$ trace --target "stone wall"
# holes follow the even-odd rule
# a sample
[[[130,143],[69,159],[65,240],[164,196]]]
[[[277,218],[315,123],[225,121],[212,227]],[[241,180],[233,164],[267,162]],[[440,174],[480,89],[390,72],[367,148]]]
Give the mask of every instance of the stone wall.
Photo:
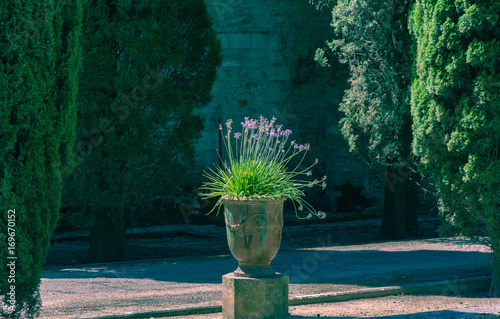
[[[218,79],[213,88],[214,101],[201,112],[205,120],[205,131],[197,143],[197,158],[192,177],[192,183],[199,186],[203,169],[219,162],[216,149],[220,149],[219,124],[230,118],[239,124],[245,116],[257,118],[261,115],[268,118],[275,116],[279,123],[292,130],[298,143],[311,143],[311,150],[307,160],[311,163],[318,157],[319,163],[313,172],[317,177],[328,176],[328,186],[325,191],[315,190],[310,199],[316,206],[335,212],[339,186],[347,182],[353,185],[362,186],[367,196],[377,199],[377,207],[381,202],[381,187],[365,167],[351,156],[337,126],[339,115],[337,108],[346,87],[347,73],[345,67],[337,65],[329,70],[319,69],[313,60],[315,50],[331,37],[330,10],[319,11],[305,0],[205,0],[223,46],[223,61],[218,70]]]

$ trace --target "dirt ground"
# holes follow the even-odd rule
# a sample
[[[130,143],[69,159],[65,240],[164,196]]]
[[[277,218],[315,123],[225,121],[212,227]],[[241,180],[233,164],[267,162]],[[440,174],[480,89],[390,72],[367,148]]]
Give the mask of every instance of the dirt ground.
[[[391,296],[379,298],[354,300],[345,302],[316,304],[303,306],[291,306],[289,310],[293,317],[309,317],[314,316],[318,317],[343,318],[347,317],[354,318],[391,316],[400,315],[407,315],[409,319],[452,318],[460,318],[459,314],[463,313],[470,314],[466,317],[479,317],[483,311],[487,309],[496,308],[500,311],[499,302],[499,298],[488,298],[486,292],[472,292],[461,296],[447,295],[407,295]],[[480,307],[485,309],[474,309],[474,307]]]
[[[190,256],[213,256],[230,254],[226,238],[225,227],[212,225],[204,226],[178,225],[164,231],[146,232],[129,236],[130,260],[140,260],[170,258]],[[283,227],[283,236],[280,251],[293,250],[299,248],[317,247],[319,245],[341,245],[362,244],[380,241],[379,236],[380,219],[373,219],[334,223],[321,223],[287,226]],[[53,240],[46,261],[46,267],[69,265],[84,264],[89,262],[88,253],[90,245],[88,237],[80,236],[67,240]],[[437,229],[440,223],[436,218],[430,218],[420,222],[421,232],[416,238],[429,238],[438,237]],[[318,238],[328,238],[328,243],[318,242]]]
[[[495,313],[500,314],[500,302],[499,298],[488,298],[485,292],[473,292],[461,296],[447,295],[406,295],[392,296],[377,298],[353,300],[344,302],[322,303],[297,306],[289,306],[289,312],[291,316],[286,319],[327,318],[372,318],[377,317],[399,319],[441,319],[464,318],[500,318],[500,315],[495,316],[490,314]],[[219,319],[223,317],[221,313],[214,314],[194,315],[175,317],[179,319]]]

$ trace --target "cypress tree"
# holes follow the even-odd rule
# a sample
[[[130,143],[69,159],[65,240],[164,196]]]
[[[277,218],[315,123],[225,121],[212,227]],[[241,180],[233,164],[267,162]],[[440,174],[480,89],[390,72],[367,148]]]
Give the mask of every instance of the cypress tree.
[[[38,289],[43,265],[50,243],[50,236],[55,228],[61,203],[62,180],[72,161],[71,149],[75,138],[76,110],[75,103],[77,88],[77,72],[80,65],[80,51],[79,38],[81,23],[81,5],[79,0],[55,1],[19,1],[5,0],[0,3],[0,186],[1,225],[0,240],[0,294],[4,296],[1,312],[5,318],[35,317],[40,305]]]
[[[432,173],[438,191],[440,212],[449,225],[457,231],[491,247],[494,255],[493,277],[490,292],[492,296],[500,297],[500,105],[500,3],[496,0],[416,0],[411,13],[411,28],[415,41],[415,60],[411,102],[413,120],[414,152],[420,156],[424,167]]]
[[[202,119],[192,113],[195,109],[206,105],[211,100],[210,91],[216,77],[216,67],[221,63],[220,46],[203,0],[172,0],[160,1],[132,0],[124,1],[90,0],[84,8],[83,33],[83,65],[80,80],[78,119],[75,170],[68,184],[66,202],[80,208],[85,217],[91,235],[90,256],[92,261],[116,261],[126,259],[128,252],[125,228],[133,213],[133,207],[144,207],[145,202],[160,194],[167,194],[179,188],[193,159],[194,152],[192,141],[203,128]]]
[[[349,144],[351,152],[361,156],[375,170],[385,169],[385,192],[381,236],[388,239],[406,238],[409,234],[418,232],[418,223],[417,214],[419,189],[418,184],[420,177],[416,172],[416,164],[411,151],[412,141],[410,103],[410,84],[412,59],[411,38],[407,28],[410,0],[397,1],[377,0],[338,0],[332,10],[332,26],[336,37],[328,44],[331,50],[338,55],[340,62],[348,65],[350,70],[350,88],[345,91],[344,98],[339,108],[345,115],[340,121],[341,132]],[[319,49],[315,59],[325,65],[327,61],[324,50]],[[319,6],[329,5],[330,1],[314,1]]]

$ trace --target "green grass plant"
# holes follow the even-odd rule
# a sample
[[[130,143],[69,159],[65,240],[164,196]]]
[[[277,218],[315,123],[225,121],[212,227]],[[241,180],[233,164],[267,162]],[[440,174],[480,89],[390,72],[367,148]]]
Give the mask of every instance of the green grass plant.
[[[316,186],[326,187],[326,175],[321,179],[311,180],[312,173],[311,168],[317,164],[317,160],[306,168],[300,169],[310,147],[309,144],[298,144],[293,140],[289,142],[292,131],[288,129],[284,130],[282,125],[275,125],[276,118],[273,117],[270,121],[261,116],[259,120],[250,119],[246,117],[244,122],[241,122],[241,131],[232,134],[232,120],[228,120],[223,138],[225,151],[224,160],[221,159],[222,164],[214,169],[210,168],[204,175],[208,180],[201,187],[203,198],[219,198],[211,212],[218,208],[217,214],[225,199],[234,198],[242,199],[269,200],[290,199],[297,210],[301,211],[305,208],[309,213],[306,218],[316,215],[323,218],[325,213],[315,210],[304,198],[304,189]],[[298,164],[291,165],[292,161]],[[222,124],[219,129],[223,131]]]

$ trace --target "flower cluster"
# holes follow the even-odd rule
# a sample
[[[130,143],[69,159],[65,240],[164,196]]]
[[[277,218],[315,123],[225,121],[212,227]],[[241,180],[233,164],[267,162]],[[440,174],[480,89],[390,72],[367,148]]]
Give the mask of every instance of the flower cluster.
[[[216,207],[220,207],[225,198],[233,197],[251,199],[291,199],[293,203],[297,203],[300,211],[305,207],[310,213],[308,217],[314,214],[324,218],[324,213],[315,211],[313,207],[304,200],[304,188],[316,186],[326,187],[326,176],[320,180],[316,179],[312,181],[301,179],[302,176],[308,177],[312,175],[311,168],[318,163],[317,159],[313,164],[304,169],[300,169],[306,154],[310,148],[310,144],[299,144],[294,140],[288,142],[293,132],[289,129],[283,129],[283,125],[275,125],[276,117],[269,120],[261,116],[259,120],[247,118],[241,124],[241,131],[233,133],[233,121],[229,120],[225,123],[226,131],[223,135],[227,160],[223,161],[223,166],[211,169],[204,175],[210,180],[203,185],[201,189],[207,191],[201,195],[206,198],[219,197]],[[295,158],[294,168],[290,170],[291,161]],[[220,131],[224,130],[220,125]]]

